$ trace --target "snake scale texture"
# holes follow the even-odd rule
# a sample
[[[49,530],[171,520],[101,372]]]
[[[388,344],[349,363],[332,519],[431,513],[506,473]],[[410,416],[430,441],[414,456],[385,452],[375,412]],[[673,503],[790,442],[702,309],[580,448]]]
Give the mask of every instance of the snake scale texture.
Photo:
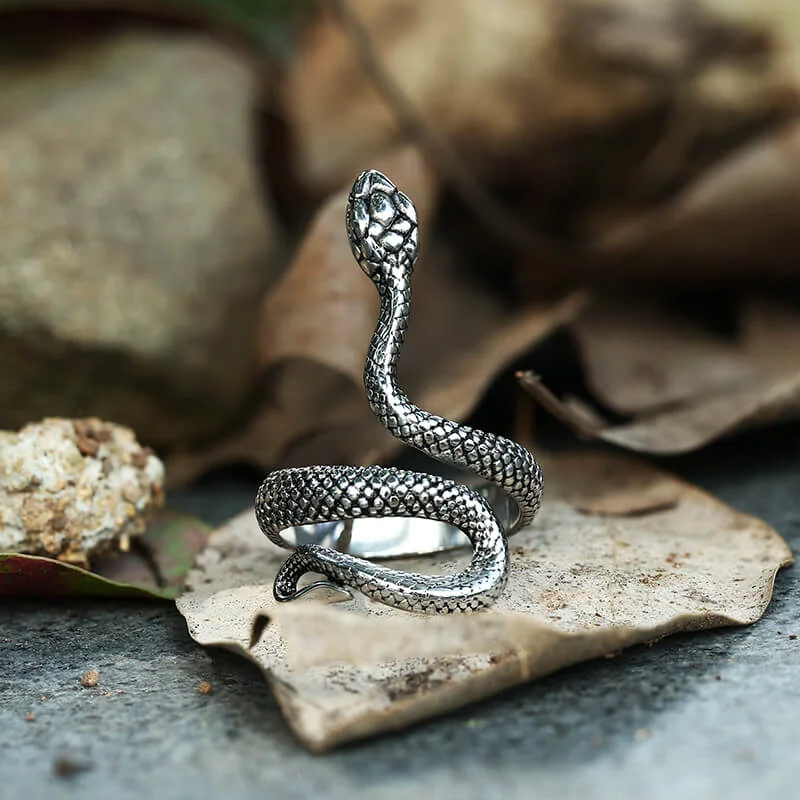
[[[404,572],[316,544],[297,546],[281,567],[274,582],[274,595],[279,602],[294,599],[309,587],[298,590],[298,580],[306,573],[319,573],[338,586],[353,588],[381,603],[416,613],[447,613],[472,611],[491,605],[504,590],[510,569],[507,534],[531,522],[539,506],[542,492],[542,473],[532,453],[513,441],[430,414],[415,406],[396,383],[396,368],[409,321],[412,272],[417,258],[418,230],[416,211],[410,199],[381,173],[371,169],[357,177],[349,197],[346,214],[346,229],[356,261],[375,285],[380,297],[380,314],[365,363],[364,384],[371,409],[386,429],[399,440],[442,462],[469,471],[497,485],[519,505],[519,516],[510,531],[504,531],[489,502],[472,488],[442,477],[388,467],[316,466],[278,470],[268,475],[258,491],[255,507],[259,527],[275,543],[285,547],[279,532],[293,526],[358,518],[395,516],[424,518],[452,524],[470,539],[474,551],[469,565],[457,575],[435,576]]]

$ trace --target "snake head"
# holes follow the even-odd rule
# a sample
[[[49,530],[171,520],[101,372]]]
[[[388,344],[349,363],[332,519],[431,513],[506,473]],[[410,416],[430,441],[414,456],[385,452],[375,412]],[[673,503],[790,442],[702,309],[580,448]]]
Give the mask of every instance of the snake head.
[[[379,286],[386,283],[394,274],[410,275],[417,257],[418,239],[418,227],[416,210],[411,200],[378,170],[367,170],[358,176],[349,195],[346,213],[346,227],[353,254],[364,272]]]

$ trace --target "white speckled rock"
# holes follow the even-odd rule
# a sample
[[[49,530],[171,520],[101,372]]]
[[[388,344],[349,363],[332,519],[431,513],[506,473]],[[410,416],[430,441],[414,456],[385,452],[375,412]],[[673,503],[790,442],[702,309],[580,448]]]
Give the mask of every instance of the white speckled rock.
[[[117,548],[121,542],[144,531],[151,512],[163,504],[164,465],[152,452],[140,446],[131,430],[93,418],[81,420],[53,418],[25,426],[18,432],[0,432],[0,552],[16,552],[48,556],[86,566],[92,555]]]

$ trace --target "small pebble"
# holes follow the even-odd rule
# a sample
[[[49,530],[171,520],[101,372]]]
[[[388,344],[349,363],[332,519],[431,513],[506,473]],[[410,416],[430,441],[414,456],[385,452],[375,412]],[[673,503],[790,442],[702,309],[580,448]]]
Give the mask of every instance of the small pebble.
[[[53,766],[53,770],[56,775],[61,778],[69,778],[90,768],[87,763],[80,762],[68,757],[61,757],[54,762]]]
[[[30,712],[25,715],[25,720],[28,722],[33,722],[36,720],[36,716],[34,713]]]
[[[213,693],[213,687],[211,683],[207,681],[201,681],[198,687],[198,692],[203,695],[208,695]]]
[[[89,669],[83,676],[81,680],[82,686],[88,688],[94,687],[98,685],[100,678],[99,672],[93,669]]]

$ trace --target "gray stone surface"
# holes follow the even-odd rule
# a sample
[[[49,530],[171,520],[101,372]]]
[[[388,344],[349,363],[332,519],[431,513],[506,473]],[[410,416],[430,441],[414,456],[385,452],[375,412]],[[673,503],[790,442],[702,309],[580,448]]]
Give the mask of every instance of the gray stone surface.
[[[141,441],[156,447],[205,439],[233,424],[246,409],[259,369],[255,344],[262,294],[276,279],[283,262],[274,248],[277,238],[259,186],[251,108],[258,84],[247,62],[229,48],[200,33],[91,26],[78,22],[25,27],[5,19],[0,31],[0,214],[3,227],[0,251],[0,425],[11,430],[46,416],[96,416],[132,427]]]
[[[75,604],[68,606],[10,604],[0,607],[0,798],[201,798],[404,798],[424,795],[442,800],[480,798],[795,798],[800,780],[800,637],[800,588],[795,569],[779,575],[774,601],[765,618],[755,626],[674,638],[603,661],[582,665],[450,716],[386,738],[323,756],[311,756],[294,742],[257,670],[229,654],[206,651],[190,642],[181,619],[171,608],[157,605]],[[794,428],[754,437],[719,446],[703,456],[674,461],[670,465],[741,509],[761,515],[777,527],[795,548],[800,545],[800,436]],[[246,481],[210,483],[202,493],[177,498],[213,518],[224,517],[252,498],[252,487]],[[94,689],[81,688],[80,677],[89,667],[100,670],[101,683]],[[55,773],[60,758],[80,769],[69,778]],[[201,679],[213,683],[214,693],[203,697],[196,690]]]

